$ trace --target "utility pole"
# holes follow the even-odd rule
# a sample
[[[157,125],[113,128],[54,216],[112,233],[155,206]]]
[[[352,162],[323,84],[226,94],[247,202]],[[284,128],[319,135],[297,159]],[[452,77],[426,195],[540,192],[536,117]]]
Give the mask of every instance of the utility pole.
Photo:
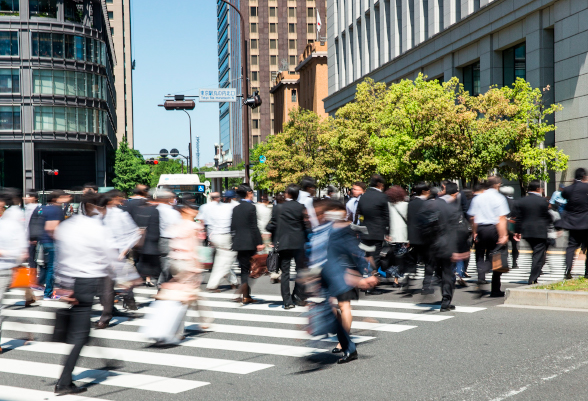
[[[199,136],[197,136],[196,139],[196,168],[199,169],[200,163],[200,149]]]

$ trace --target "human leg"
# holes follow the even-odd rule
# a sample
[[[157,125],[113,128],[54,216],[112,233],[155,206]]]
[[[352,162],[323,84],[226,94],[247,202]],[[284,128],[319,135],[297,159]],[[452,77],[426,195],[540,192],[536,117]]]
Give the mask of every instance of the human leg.
[[[284,250],[278,252],[278,263],[280,267],[281,273],[281,294],[283,301],[285,307],[293,305],[292,298],[290,291],[290,266],[293,254],[291,250]]]
[[[582,243],[582,239],[581,230],[569,230],[568,245],[566,249],[566,269],[565,274],[566,278],[571,278],[571,272],[573,265],[576,250],[580,247]]]
[[[55,249],[53,243],[44,243],[43,246],[44,252],[45,274],[44,278],[45,280],[45,285],[44,298],[50,298],[53,296],[54,284],[54,271]]]

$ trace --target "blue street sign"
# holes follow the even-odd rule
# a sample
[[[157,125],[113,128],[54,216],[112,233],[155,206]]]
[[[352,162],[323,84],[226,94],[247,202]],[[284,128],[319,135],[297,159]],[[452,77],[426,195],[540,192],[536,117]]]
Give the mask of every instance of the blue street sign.
[[[266,161],[266,157],[262,155],[262,156],[259,157],[259,159],[260,163],[265,163]]]
[[[205,191],[205,185],[198,185],[197,188],[197,192],[204,193]]]

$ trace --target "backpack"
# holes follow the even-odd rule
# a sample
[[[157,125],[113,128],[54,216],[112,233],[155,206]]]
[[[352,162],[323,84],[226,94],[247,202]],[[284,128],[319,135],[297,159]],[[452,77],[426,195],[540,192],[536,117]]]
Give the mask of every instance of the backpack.
[[[432,244],[438,239],[441,229],[439,222],[439,211],[435,204],[435,200],[426,200],[417,215],[417,225],[422,239],[427,243]]]
[[[33,212],[30,219],[29,224],[29,241],[39,241],[45,233],[45,216],[43,215],[43,211],[42,206],[38,206]]]

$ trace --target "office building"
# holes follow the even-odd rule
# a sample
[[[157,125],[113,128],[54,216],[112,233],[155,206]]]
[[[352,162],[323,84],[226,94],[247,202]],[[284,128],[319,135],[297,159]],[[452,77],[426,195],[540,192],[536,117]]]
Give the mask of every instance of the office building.
[[[250,111],[250,147],[264,140],[273,133],[274,107],[274,99],[270,91],[280,71],[294,72],[298,62],[298,55],[304,52],[307,44],[317,39],[317,8],[323,25],[320,35],[326,37],[326,0],[232,0],[242,13],[245,20],[249,76],[249,94],[259,91],[263,104],[257,109]],[[240,94],[241,60],[240,48],[241,44],[240,20],[237,13],[224,3],[218,0],[217,5],[218,27],[219,87],[235,87]],[[231,154],[234,166],[240,162],[243,148],[241,125],[241,107],[239,103],[221,104],[219,106],[220,138],[224,151]]]
[[[133,127],[133,79],[132,75],[135,65],[135,61],[132,56],[131,17],[131,4],[134,0],[106,0],[108,16],[113,42],[115,52],[118,58],[118,62],[114,69],[115,83],[116,95],[117,93],[116,109],[118,121],[118,127],[117,138],[119,142],[125,137],[132,148],[134,144]]]
[[[116,59],[104,0],[4,0],[0,5],[0,186],[41,189],[45,169],[59,169],[59,176],[45,176],[45,189],[69,189],[93,181],[102,186],[107,185],[112,168],[108,164],[108,154],[117,147],[116,94],[113,75]]]
[[[570,156],[568,172],[588,165],[588,81],[588,2],[572,0],[380,0],[360,1],[328,0],[329,37],[328,41],[329,95],[325,100],[325,110],[332,114],[340,107],[353,100],[357,83],[369,76],[379,82],[393,83],[405,78],[413,79],[421,72],[431,79],[448,80],[456,75],[471,94],[483,93],[493,85],[511,85],[517,77],[525,78],[533,87],[542,88],[550,86],[551,90],[544,93],[545,104],[560,103],[564,110],[555,114],[556,133],[546,137],[546,145],[556,145]],[[574,174],[563,172],[556,181],[571,182]],[[551,180],[549,191],[554,189],[556,180]]]

